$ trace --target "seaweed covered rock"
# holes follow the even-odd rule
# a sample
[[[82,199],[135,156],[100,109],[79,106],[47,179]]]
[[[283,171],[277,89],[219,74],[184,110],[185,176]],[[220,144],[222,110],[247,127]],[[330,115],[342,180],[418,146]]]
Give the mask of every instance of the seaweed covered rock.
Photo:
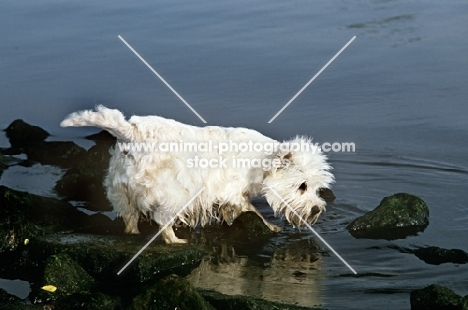
[[[148,310],[155,309],[210,309],[208,310],[214,309],[196,290],[191,283],[175,275],[171,275],[160,280],[156,283],[134,298],[132,304],[129,308],[131,310],[138,310],[143,309]]]
[[[94,279],[66,253],[58,253],[60,254],[50,256],[46,262],[42,283],[43,287],[52,287],[57,289],[51,291],[41,290],[36,298],[36,303],[48,302],[52,300],[57,300],[76,293],[90,291],[96,283]]]
[[[463,264],[468,263],[468,253],[462,250],[458,249],[445,249],[433,246],[429,247],[421,248],[414,250],[414,254],[420,259],[429,264],[438,265],[445,263]]]
[[[123,309],[119,298],[109,296],[105,294],[98,292],[78,292],[61,299],[54,303],[57,309],[75,309],[98,310],[106,310]]]
[[[40,142],[46,139],[49,135],[49,133],[40,127],[31,125],[27,123],[20,119],[14,121],[5,129],[6,135],[9,140],[12,147],[16,148],[20,148],[30,146],[35,143]]]
[[[114,286],[122,286],[123,291],[128,291],[135,287],[157,280],[173,273],[183,276],[188,274],[199,265],[205,255],[206,251],[191,245],[177,246],[171,246],[160,243],[152,244],[136,257],[134,261],[123,270],[122,269],[142,248],[148,242],[144,236],[101,236],[72,233],[57,233],[35,238],[29,243],[29,256],[34,257],[34,261],[29,263],[41,266],[47,257],[60,253],[66,253],[93,277],[103,283]]]
[[[0,186],[0,225],[0,253],[14,251],[29,238],[47,233],[52,231],[73,229],[79,227],[89,216],[79,211],[68,203],[52,198],[39,196],[20,191],[13,190],[4,186]]]
[[[468,309],[468,297],[463,298],[462,296],[456,294],[453,290],[436,284],[433,284],[424,288],[411,291],[410,296],[410,302],[412,310],[450,309],[457,310],[457,309],[464,310]]]
[[[386,239],[390,240],[404,238],[410,235],[414,235],[426,228],[429,222],[429,209],[425,202],[420,198],[410,194],[403,193],[399,193],[388,197],[385,197],[375,209],[358,218],[349,224],[347,228],[352,235],[357,238],[382,239]]]

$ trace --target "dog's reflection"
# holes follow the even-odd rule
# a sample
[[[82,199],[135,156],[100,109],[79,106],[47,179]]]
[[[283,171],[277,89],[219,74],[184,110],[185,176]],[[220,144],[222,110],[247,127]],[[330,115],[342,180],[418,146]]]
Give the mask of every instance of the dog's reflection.
[[[238,255],[232,245],[222,243],[217,250],[218,256],[205,259],[187,278],[198,288],[214,290],[224,294],[248,296],[289,304],[304,306],[311,306],[321,304],[320,295],[320,281],[323,276],[321,269],[321,251],[314,239],[299,241],[278,249],[268,255],[249,258],[248,256]]]

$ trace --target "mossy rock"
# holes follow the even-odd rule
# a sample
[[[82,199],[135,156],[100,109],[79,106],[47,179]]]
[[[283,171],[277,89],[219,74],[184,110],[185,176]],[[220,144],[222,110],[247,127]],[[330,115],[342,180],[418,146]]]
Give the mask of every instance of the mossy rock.
[[[36,298],[36,302],[48,302],[52,300],[57,300],[76,293],[90,291],[96,284],[95,280],[79,265],[66,253],[58,253],[60,254],[50,256],[46,262],[42,283],[43,286],[50,285],[56,287],[56,291],[52,292],[41,290]]]
[[[72,309],[95,310],[107,310],[122,309],[121,302],[119,298],[109,296],[105,294],[98,292],[79,292],[66,297],[54,303],[57,309]]]
[[[29,239],[35,236],[43,235],[49,232],[60,230],[68,230],[76,228],[89,217],[67,203],[53,198],[43,197],[25,192],[13,190],[4,186],[0,186],[0,225],[0,253],[14,251],[23,244],[25,239]]]
[[[121,273],[117,274],[142,248],[148,241],[144,236],[101,236],[71,233],[57,233],[35,238],[29,243],[29,256],[34,258],[34,262],[30,263],[40,266],[48,256],[60,253],[66,253],[91,275],[95,279],[117,290],[128,291],[155,281],[173,273],[183,276],[187,275],[198,266],[207,252],[197,247],[191,245],[175,246],[156,242],[148,247],[136,257],[134,261]]]
[[[9,140],[12,147],[18,148],[30,146],[35,143],[40,142],[46,139],[49,135],[49,133],[40,127],[31,125],[27,123],[20,119],[14,121],[5,129],[6,135]]]
[[[452,290],[446,287],[441,286],[436,284],[433,284],[424,288],[411,291],[410,296],[410,302],[412,310],[430,310],[449,309],[458,310],[456,309],[464,310],[468,310],[468,303],[466,303],[467,299],[462,297],[458,295]]]
[[[200,309],[215,310],[198,292],[191,283],[175,275],[171,275],[160,280],[156,283],[134,298],[129,310],[162,310],[166,309],[170,310],[177,309]]]
[[[385,197],[375,209],[358,218],[349,224],[347,228],[352,235],[357,238],[382,239],[392,240],[397,239],[404,238],[410,235],[415,235],[426,228],[429,223],[429,209],[425,202],[420,198],[410,194],[403,193],[399,193],[388,197]]]

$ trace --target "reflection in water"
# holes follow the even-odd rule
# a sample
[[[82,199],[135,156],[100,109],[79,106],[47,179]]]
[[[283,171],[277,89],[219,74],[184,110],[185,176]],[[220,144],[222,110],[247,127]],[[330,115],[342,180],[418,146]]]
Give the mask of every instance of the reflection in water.
[[[214,290],[227,295],[242,295],[265,299],[271,301],[304,306],[311,306],[321,304],[320,293],[320,281],[323,276],[321,265],[321,254],[318,246],[313,239],[296,242],[276,250],[265,261],[258,257],[250,257],[236,254],[234,246],[224,243],[216,249],[216,254],[202,262],[187,278],[198,288]]]

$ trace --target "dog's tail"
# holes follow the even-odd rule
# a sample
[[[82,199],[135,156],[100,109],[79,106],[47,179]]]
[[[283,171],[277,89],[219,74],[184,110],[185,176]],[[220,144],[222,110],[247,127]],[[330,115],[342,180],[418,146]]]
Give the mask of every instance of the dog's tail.
[[[60,124],[63,127],[68,127],[95,126],[107,130],[112,135],[121,140],[133,140],[134,132],[133,126],[126,120],[124,115],[119,111],[115,109],[110,109],[98,104],[96,111],[90,110],[75,112],[67,116]]]

